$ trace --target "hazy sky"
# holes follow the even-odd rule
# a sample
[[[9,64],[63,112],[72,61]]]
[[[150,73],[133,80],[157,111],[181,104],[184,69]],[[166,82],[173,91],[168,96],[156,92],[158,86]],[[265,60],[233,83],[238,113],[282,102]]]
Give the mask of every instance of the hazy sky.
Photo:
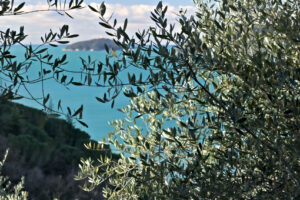
[[[104,30],[98,23],[99,19],[97,15],[93,13],[87,8],[80,10],[76,10],[68,12],[75,18],[71,19],[66,16],[62,16],[54,12],[42,12],[18,16],[0,17],[0,26],[2,30],[6,28],[18,29],[21,26],[25,26],[25,31],[29,36],[27,41],[36,44],[41,42],[40,37],[51,29],[54,31],[58,30],[63,24],[68,24],[70,27],[70,33],[76,33],[81,36],[71,41],[72,42],[88,39],[106,37]],[[132,34],[136,31],[140,29],[140,30],[152,24],[153,24],[150,19],[150,13],[155,7],[160,0],[106,0],[105,2],[107,6],[107,14],[113,13],[113,15],[121,24],[126,17],[129,21],[128,26],[128,32]],[[194,10],[193,0],[166,0],[162,3],[169,5],[168,14],[169,22],[175,22],[176,18],[176,13],[182,8],[187,9],[191,14]],[[24,10],[28,11],[38,9],[47,9],[47,0],[27,0]],[[88,0],[85,3],[94,5],[103,3],[102,1]],[[20,0],[16,1],[16,3],[23,2]]]

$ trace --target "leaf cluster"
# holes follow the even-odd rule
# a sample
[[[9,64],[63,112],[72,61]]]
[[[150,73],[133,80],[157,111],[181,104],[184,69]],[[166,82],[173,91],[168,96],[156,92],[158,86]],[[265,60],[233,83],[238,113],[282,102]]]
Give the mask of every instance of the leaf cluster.
[[[24,191],[23,188],[24,182],[24,178],[22,178],[22,179],[19,183],[12,187],[11,183],[8,178],[8,177],[3,176],[1,172],[0,175],[0,199],[3,200],[26,200],[28,196],[28,192]],[[2,170],[3,166],[5,163],[6,158],[8,154],[8,150],[7,149],[3,159],[0,163],[0,173]]]

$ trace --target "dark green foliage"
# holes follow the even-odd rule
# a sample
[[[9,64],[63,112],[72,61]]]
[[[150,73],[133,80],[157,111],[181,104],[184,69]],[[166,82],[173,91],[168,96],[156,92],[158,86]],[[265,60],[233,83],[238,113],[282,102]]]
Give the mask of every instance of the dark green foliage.
[[[25,190],[29,192],[30,199],[51,199],[55,197],[56,193],[60,194],[60,199],[74,199],[75,197],[88,198],[92,198],[93,194],[89,194],[79,190],[78,183],[73,180],[73,175],[78,169],[78,164],[81,158],[92,158],[94,161],[104,154],[111,154],[110,146],[105,146],[106,151],[95,151],[87,150],[84,145],[90,143],[97,144],[97,142],[91,140],[88,134],[76,128],[71,124],[62,119],[47,117],[49,116],[41,111],[18,104],[2,100],[0,103],[0,138],[1,142],[0,154],[2,155],[7,147],[11,149],[6,163],[4,167],[3,172],[10,177],[13,182],[18,182],[22,176],[25,176]],[[55,185],[61,185],[61,188],[56,188]],[[63,188],[64,184],[68,188]]]
[[[90,142],[90,136],[86,133],[74,127],[63,120],[55,118],[48,118],[47,115],[40,111],[17,104],[3,101],[0,105],[1,115],[0,114],[1,135],[8,137],[9,141],[17,147],[24,155],[33,156],[36,154],[43,158],[47,154],[46,151],[51,154],[54,150],[71,148],[80,149],[82,155],[84,155],[84,151],[83,144]],[[67,156],[70,162],[74,162],[78,161],[80,157],[76,156]]]

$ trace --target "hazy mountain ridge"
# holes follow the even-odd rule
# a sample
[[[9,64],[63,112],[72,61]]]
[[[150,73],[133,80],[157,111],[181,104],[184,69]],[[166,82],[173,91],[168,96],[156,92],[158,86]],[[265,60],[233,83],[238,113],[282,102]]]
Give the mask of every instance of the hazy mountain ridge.
[[[84,41],[77,42],[73,44],[69,45],[64,48],[64,50],[69,51],[98,51],[105,50],[105,43],[109,49],[117,50],[121,50],[121,48],[115,44],[113,40],[108,39],[104,38],[100,38],[102,39],[95,39]]]

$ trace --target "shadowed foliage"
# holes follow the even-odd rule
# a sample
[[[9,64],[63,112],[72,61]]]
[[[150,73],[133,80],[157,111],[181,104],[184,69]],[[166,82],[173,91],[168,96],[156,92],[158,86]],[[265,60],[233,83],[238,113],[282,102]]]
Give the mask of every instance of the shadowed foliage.
[[[29,194],[29,199],[44,199],[44,200],[56,198],[61,199],[93,199],[95,194],[89,194],[79,189],[79,182],[74,181],[73,177],[77,172],[80,158],[90,158],[94,160],[105,154],[117,158],[106,145],[104,151],[94,151],[88,150],[83,146],[86,144],[97,145],[96,141],[91,140],[88,134],[76,128],[71,124],[61,119],[50,117],[44,112],[18,104],[5,101],[0,101],[0,143],[1,149],[0,148],[1,157],[5,152],[6,147],[11,149],[2,170],[4,175],[10,177],[10,180],[14,183],[18,182],[23,175],[25,177],[24,188]]]

